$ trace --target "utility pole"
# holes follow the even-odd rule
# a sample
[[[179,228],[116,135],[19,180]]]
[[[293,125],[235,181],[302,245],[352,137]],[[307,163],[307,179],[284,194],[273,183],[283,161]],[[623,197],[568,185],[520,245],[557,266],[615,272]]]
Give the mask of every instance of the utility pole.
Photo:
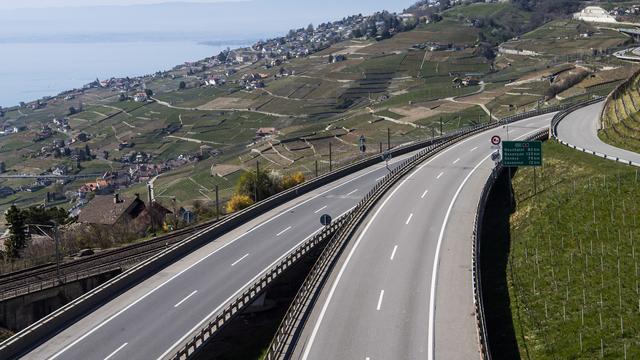
[[[383,146],[381,141],[379,144],[379,149],[380,151],[378,152],[382,153],[383,151]]]
[[[390,140],[390,128],[387,128],[387,150],[390,150],[391,149]]]
[[[259,160],[257,160],[256,163],[256,171],[255,190],[255,202],[257,203],[259,200],[259,175],[260,171],[259,166]]]
[[[60,273],[60,253],[59,249],[58,228],[58,224],[52,220],[55,225],[31,224],[27,224],[27,226],[31,225],[36,227],[41,233],[49,238],[54,241],[55,245],[56,271],[56,275],[59,282],[61,278]],[[48,228],[53,229],[52,236],[48,235],[42,228]]]
[[[219,185],[216,184],[215,187],[216,208],[216,220],[219,220],[220,216],[219,199]]]
[[[442,137],[443,133],[443,121],[441,116],[440,118],[440,134]]]
[[[332,144],[330,141],[329,146],[329,167],[330,173],[332,170]]]
[[[315,163],[315,176],[317,179],[318,175],[318,161],[316,158]]]

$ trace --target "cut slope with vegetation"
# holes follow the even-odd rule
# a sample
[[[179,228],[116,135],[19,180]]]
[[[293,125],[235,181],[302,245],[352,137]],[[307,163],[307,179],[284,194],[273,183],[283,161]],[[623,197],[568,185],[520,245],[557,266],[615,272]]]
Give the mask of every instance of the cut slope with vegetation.
[[[630,150],[636,152],[640,152],[640,74],[637,73],[612,93],[606,105],[602,118],[602,129],[599,133],[600,138],[604,141],[618,147]]]

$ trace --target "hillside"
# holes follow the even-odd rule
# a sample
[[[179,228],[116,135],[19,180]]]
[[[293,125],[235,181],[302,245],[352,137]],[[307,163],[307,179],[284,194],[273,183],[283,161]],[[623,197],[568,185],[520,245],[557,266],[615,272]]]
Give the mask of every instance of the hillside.
[[[373,154],[386,144],[388,131],[393,145],[440,134],[460,127],[543,106],[607,94],[633,67],[600,53],[583,56],[578,63],[571,49],[576,40],[570,36],[558,37],[550,28],[555,21],[521,37],[541,44],[552,40],[559,56],[527,56],[498,53],[485,42],[500,42],[506,28],[534,26],[532,13],[512,4],[476,4],[451,8],[442,13],[442,21],[419,24],[411,30],[385,35],[387,24],[400,28],[400,23],[384,12],[376,16],[386,24],[374,31],[371,21],[354,16],[343,21],[363,23],[354,28],[364,36],[341,41],[305,54],[289,54],[268,60],[271,43],[262,43],[224,55],[220,64],[217,56],[140,79],[114,79],[104,87],[98,86],[5,110],[1,121],[7,128],[16,127],[20,131],[0,137],[0,155],[8,174],[49,174],[61,164],[67,173],[90,174],[90,178],[63,184],[34,184],[34,179],[0,179],[0,186],[22,191],[0,199],[0,211],[12,203],[22,206],[41,203],[47,191],[66,195],[65,207],[77,205],[79,187],[105,173],[131,173],[131,180],[118,185],[124,193],[146,193],[146,182],[160,174],[154,183],[158,200],[171,207],[191,204],[195,201],[211,202],[217,184],[224,199],[229,197],[238,176],[260,163],[260,168],[285,173],[300,171],[310,178],[328,169],[330,143],[334,166],[359,159],[358,140],[362,134],[367,138],[367,153]],[[546,96],[559,74],[586,68],[590,76],[555,97]],[[136,90],[128,92],[123,100],[117,87],[123,82],[153,91],[153,98],[139,102],[133,100]],[[322,27],[308,33],[302,28],[273,43],[295,44],[323,34]],[[618,44],[618,33],[602,32],[596,39],[604,44]],[[73,151],[62,155],[55,148],[61,141]],[[487,23],[475,24],[472,17],[485,19]],[[58,126],[53,119],[67,122]],[[268,133],[256,135],[261,128]]]

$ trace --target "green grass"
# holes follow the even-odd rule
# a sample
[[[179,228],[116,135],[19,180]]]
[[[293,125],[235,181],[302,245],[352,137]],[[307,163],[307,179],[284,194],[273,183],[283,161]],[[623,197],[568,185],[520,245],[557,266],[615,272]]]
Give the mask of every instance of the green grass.
[[[537,171],[537,194],[533,194],[533,170],[529,168],[519,170],[513,181],[518,210],[511,216],[511,249],[507,270],[512,314],[520,353],[523,358],[538,359],[588,359],[601,358],[601,340],[604,347],[604,358],[615,359],[623,358],[625,346],[628,358],[636,358],[640,356],[637,340],[640,336],[640,303],[637,244],[640,237],[640,183],[636,173],[637,169],[575,151],[553,142],[546,142],[543,148],[544,166]]]

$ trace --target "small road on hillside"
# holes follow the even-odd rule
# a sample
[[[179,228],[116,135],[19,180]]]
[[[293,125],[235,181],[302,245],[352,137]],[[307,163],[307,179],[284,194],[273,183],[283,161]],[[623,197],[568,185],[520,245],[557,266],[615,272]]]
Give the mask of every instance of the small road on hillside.
[[[235,111],[250,112],[255,113],[277,117],[284,118],[294,117],[299,118],[304,118],[309,117],[306,115],[293,115],[276,113],[257,110],[244,109],[238,108],[212,108],[204,109],[196,107],[194,108],[183,107],[171,105],[170,103],[154,98],[150,98],[154,101],[160,105],[170,108],[174,109],[192,111]]]
[[[600,125],[600,116],[606,101],[604,101],[578,109],[565,117],[559,124],[557,130],[559,139],[571,145],[579,147],[590,151],[605,154],[610,158],[618,158],[634,162],[640,164],[640,154],[615,147],[604,142],[598,137],[598,132]]]

